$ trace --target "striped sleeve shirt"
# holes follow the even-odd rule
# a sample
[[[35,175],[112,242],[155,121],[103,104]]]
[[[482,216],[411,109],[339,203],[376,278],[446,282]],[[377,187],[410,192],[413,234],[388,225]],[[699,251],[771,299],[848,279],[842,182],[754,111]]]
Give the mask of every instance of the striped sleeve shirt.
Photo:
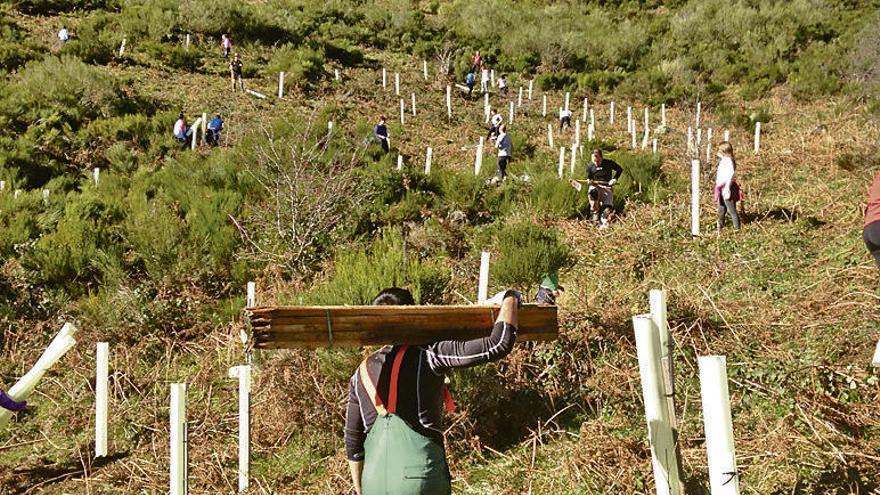
[[[496,322],[490,336],[466,341],[441,341],[422,346],[412,346],[407,349],[400,366],[398,389],[397,414],[415,431],[432,439],[442,446],[443,442],[442,416],[444,404],[443,392],[445,373],[453,369],[470,367],[501,359],[512,351],[516,337],[516,327],[503,322]],[[347,459],[354,461],[364,460],[364,441],[377,416],[377,412],[365,389],[359,372],[355,372],[350,381],[349,394],[344,435]],[[367,358],[367,368],[369,377],[376,386],[376,392],[386,404],[390,387],[391,364],[402,346],[386,346]]]

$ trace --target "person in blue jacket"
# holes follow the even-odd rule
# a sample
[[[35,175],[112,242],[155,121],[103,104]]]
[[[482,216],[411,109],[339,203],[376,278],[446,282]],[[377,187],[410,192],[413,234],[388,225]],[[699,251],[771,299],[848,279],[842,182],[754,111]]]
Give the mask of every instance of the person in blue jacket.
[[[475,84],[475,75],[473,71],[474,70],[470,71],[466,77],[466,84],[468,88],[468,98],[471,98],[472,96],[473,89]]]
[[[223,128],[224,121],[219,113],[210,120],[207,126],[206,140],[209,145],[214,146],[219,146],[220,142],[221,132]]]

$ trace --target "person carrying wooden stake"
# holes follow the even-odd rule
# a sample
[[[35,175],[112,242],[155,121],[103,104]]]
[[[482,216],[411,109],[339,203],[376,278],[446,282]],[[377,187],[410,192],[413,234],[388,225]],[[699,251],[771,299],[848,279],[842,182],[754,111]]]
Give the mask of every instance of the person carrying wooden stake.
[[[230,67],[232,83],[232,90],[234,94],[236,91],[236,82],[243,92],[244,90],[242,75],[242,63],[240,59],[238,54],[236,53],[230,63]]]
[[[366,358],[351,378],[344,434],[346,454],[357,495],[451,495],[451,479],[445,454],[442,417],[444,408],[449,412],[455,407],[445,382],[445,375],[454,369],[470,367],[498,360],[510,353],[515,343],[521,294],[511,289],[499,293],[486,303],[500,305],[497,318],[489,336],[467,341],[441,341],[425,345],[400,345],[386,346]],[[414,305],[414,299],[409,291],[399,288],[390,288],[382,291],[373,301],[374,305]]]

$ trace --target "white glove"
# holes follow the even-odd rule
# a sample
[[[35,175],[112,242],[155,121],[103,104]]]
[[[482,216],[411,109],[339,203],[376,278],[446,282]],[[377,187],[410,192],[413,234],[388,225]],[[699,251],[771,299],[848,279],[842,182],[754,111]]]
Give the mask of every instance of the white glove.
[[[494,296],[486,301],[486,304],[502,305],[502,304],[507,297],[515,297],[517,302],[518,307],[522,305],[522,294],[516,290],[508,289],[499,292]]]
[[[617,180],[618,179],[613,178],[609,181],[608,185],[610,186],[614,186],[616,184]]]

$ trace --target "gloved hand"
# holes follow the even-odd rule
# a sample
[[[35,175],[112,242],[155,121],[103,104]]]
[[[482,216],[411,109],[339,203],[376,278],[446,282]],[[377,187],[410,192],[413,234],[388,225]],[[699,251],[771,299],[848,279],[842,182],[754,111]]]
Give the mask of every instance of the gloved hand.
[[[618,179],[613,178],[609,181],[608,185],[610,186],[614,186],[616,184],[617,180]]]
[[[17,412],[25,408],[27,404],[27,401],[16,401],[13,399],[3,391],[0,391],[0,407],[1,407],[13,412]]]
[[[515,297],[517,302],[517,307],[521,306],[523,301],[522,294],[518,291],[509,289],[499,292],[494,296],[486,301],[487,304],[492,304],[501,305],[507,297]]]

